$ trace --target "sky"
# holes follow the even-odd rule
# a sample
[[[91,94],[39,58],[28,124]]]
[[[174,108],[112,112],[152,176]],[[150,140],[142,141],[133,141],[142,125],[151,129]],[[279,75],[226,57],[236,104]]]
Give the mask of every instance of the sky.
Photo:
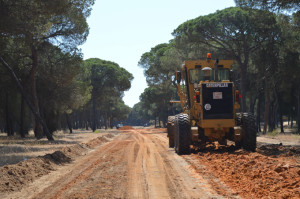
[[[138,62],[143,54],[150,51],[155,46],[162,43],[168,43],[173,37],[171,34],[179,25],[191,19],[208,14],[213,13],[217,10],[221,10],[235,5],[233,0],[176,0],[97,0],[92,8],[91,16],[87,20],[90,28],[90,32],[86,42],[80,47],[84,55],[84,59],[93,58],[97,58],[114,62],[134,75],[134,79],[131,83],[131,89],[125,92],[123,99],[126,105],[132,107],[139,102],[139,96],[147,86],[146,79],[143,72],[143,69],[138,66]]]

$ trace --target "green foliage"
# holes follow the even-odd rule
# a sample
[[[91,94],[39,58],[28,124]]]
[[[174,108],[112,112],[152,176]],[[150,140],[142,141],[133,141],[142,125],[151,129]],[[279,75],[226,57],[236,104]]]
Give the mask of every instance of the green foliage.
[[[165,67],[161,63],[161,59],[164,55],[165,52],[169,49],[168,44],[160,44],[151,49],[151,51],[143,54],[139,62],[139,66],[143,68],[144,68],[144,74],[145,74],[148,85],[155,85],[160,83],[166,79],[168,78],[168,76],[169,68]]]
[[[173,33],[177,42],[197,43],[201,43],[207,46],[223,52],[225,56],[229,56],[233,58],[246,56],[248,52],[250,52],[258,48],[261,43],[269,39],[269,34],[275,32],[278,27],[276,27],[276,19],[274,14],[262,10],[244,9],[235,7],[233,8],[228,8],[209,15],[199,17],[188,21],[180,25]]]
[[[148,112],[150,110],[146,110],[143,106],[142,102],[138,102],[140,103],[135,104],[130,113],[128,117],[128,118],[125,123],[134,126],[142,126],[149,122],[150,118],[150,116]]]
[[[90,14],[91,8],[95,0],[64,0],[44,1],[30,0],[26,1],[22,0],[11,1],[5,0],[0,0],[0,54],[13,68],[26,91],[32,93],[32,100],[36,109],[46,120],[52,131],[60,127],[61,115],[68,113],[85,105],[90,98],[91,87],[88,81],[84,81],[84,71],[82,67],[82,59],[77,49],[77,45],[82,44],[86,39],[89,31],[86,19]],[[3,77],[0,81],[0,88],[11,90],[7,85],[15,85],[5,71],[1,67],[0,72],[3,73]],[[11,107],[20,107],[20,97],[15,101],[10,101]],[[14,121],[18,120],[18,113],[14,114]],[[36,91],[39,102],[34,98]],[[37,86],[33,83],[37,81]],[[14,89],[17,94],[19,93]]]
[[[120,98],[112,105],[111,110],[111,117],[113,118],[114,122],[115,123],[119,123],[124,121],[128,118],[131,111],[131,108],[125,104],[121,98]]]
[[[149,52],[144,53],[139,63],[140,66],[145,69],[145,73],[149,87],[140,96],[141,102],[138,106],[143,108],[150,117],[165,117],[170,110],[166,109],[165,99],[176,96],[176,90],[171,86],[172,76],[172,71],[181,66],[182,61],[190,59],[205,59],[206,52],[211,52],[214,58],[225,59],[233,59],[237,61],[234,66],[236,75],[236,84],[242,93],[243,97],[242,102],[243,111],[246,111],[247,104],[251,112],[259,111],[259,107],[267,109],[267,106],[270,111],[261,111],[258,117],[268,115],[264,118],[270,118],[270,121],[265,121],[270,126],[275,127],[276,118],[280,118],[283,114],[290,115],[290,118],[294,118],[297,112],[299,123],[300,121],[300,99],[299,77],[300,71],[300,53],[299,49],[300,39],[300,21],[299,2],[291,0],[286,1],[276,0],[257,1],[247,0],[236,0],[237,7],[227,8],[205,16],[201,16],[190,20],[182,24],[173,31],[174,39],[168,44],[161,44],[156,46]],[[137,114],[144,115],[134,109],[136,116]],[[291,15],[283,14],[284,12]]]
[[[85,108],[86,110],[91,109],[93,120],[93,129],[97,128],[95,126],[98,122],[101,116],[96,113],[103,113],[104,117],[102,118],[106,121],[109,117],[112,125],[116,121],[125,121],[127,118],[130,111],[129,107],[125,105],[121,98],[123,97],[124,91],[128,90],[131,86],[131,82],[133,78],[132,74],[125,69],[121,67],[116,63],[109,61],[102,60],[97,58],[92,58],[84,61],[84,66],[85,70],[88,75],[86,79],[90,81],[92,87],[91,98],[91,102]]]
[[[48,0],[44,1],[34,0],[15,0],[17,1],[2,0],[1,3],[2,12],[1,13],[0,30],[2,34],[6,35],[6,34],[25,39],[29,45],[36,45],[46,40],[50,40],[56,44],[63,44],[68,46],[72,46],[81,44],[85,41],[88,34],[88,26],[86,19],[90,14],[91,7],[94,3],[94,0],[87,0],[83,1],[75,0]]]
[[[121,67],[117,64],[113,62],[109,61],[102,60],[97,58],[92,58],[84,61],[86,70],[88,70],[90,75],[91,83],[93,90],[92,92],[99,103],[102,104],[108,103],[112,97],[118,97],[122,96],[124,91],[128,90],[131,86],[131,82],[133,78],[132,74],[125,69]]]
[[[290,11],[299,10],[300,7],[299,0],[235,0],[236,5],[240,7],[246,7],[262,9],[266,10],[277,11],[283,9]]]
[[[41,110],[42,109],[48,124],[55,122],[50,126],[57,126],[52,128],[52,130],[56,130],[60,125],[55,124],[59,122],[61,115],[71,112],[85,105],[88,101],[90,99],[91,87],[88,82],[81,81],[80,76],[84,75],[81,55],[61,52],[60,48],[50,45],[52,44],[44,44],[42,49],[40,51],[39,68],[37,78],[37,90],[39,94],[39,99]]]
[[[253,53],[265,44],[273,42],[275,40],[280,40],[280,29],[276,22],[276,15],[268,11],[248,8],[230,7],[205,16],[201,16],[195,19],[190,20],[180,25],[173,33],[178,47],[184,46],[184,44],[190,45],[192,44],[201,46],[203,48],[213,50],[213,55],[218,56],[219,59],[234,59],[239,67],[240,77],[240,91],[243,96],[241,105],[243,112],[247,110],[246,102],[247,90],[247,77],[251,53]]]
[[[143,54],[139,62],[140,67],[144,68],[144,73],[149,87],[145,89],[143,93],[140,96],[141,103],[134,109],[132,109],[136,112],[131,115],[132,118],[136,118],[136,123],[144,122],[148,119],[156,119],[157,117],[165,123],[168,115],[172,114],[170,104],[169,106],[169,101],[176,96],[176,90],[172,83],[172,79],[178,66],[181,60],[173,57],[179,52],[171,45],[165,44],[159,44],[153,48],[148,52]],[[144,111],[139,111],[140,108],[144,109]]]

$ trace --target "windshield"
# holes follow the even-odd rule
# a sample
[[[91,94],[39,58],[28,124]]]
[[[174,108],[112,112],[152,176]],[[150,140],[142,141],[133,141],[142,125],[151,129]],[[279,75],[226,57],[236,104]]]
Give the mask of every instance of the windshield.
[[[189,69],[190,77],[190,83],[194,84],[195,83],[200,83],[198,82],[203,81],[210,80],[210,81],[214,80],[214,69],[210,70],[192,69],[190,71]],[[219,68],[217,71],[218,75],[217,73],[218,81],[226,80],[229,80],[229,69],[223,68]]]
[[[225,80],[229,80],[230,74],[230,73],[229,69],[221,68],[223,69],[218,69],[218,80],[220,81]]]
[[[189,69],[190,75],[190,83],[199,83],[200,81],[211,80],[213,79],[213,74],[212,70],[204,71],[200,69],[191,69],[190,71]]]

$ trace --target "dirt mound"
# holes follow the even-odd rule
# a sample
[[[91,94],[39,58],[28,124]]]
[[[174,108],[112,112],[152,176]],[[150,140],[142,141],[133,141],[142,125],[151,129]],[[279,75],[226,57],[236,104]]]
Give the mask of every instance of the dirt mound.
[[[62,165],[70,162],[76,157],[86,154],[89,150],[94,148],[99,145],[108,141],[107,135],[105,135],[92,140],[87,143],[83,143],[74,145],[70,147],[65,147],[58,151],[55,151],[54,153],[27,160],[14,165],[7,165],[0,168],[0,194],[20,190],[22,187],[40,177],[46,175],[52,171],[55,170],[57,165]]]
[[[294,147],[282,149],[282,147],[277,145],[277,147],[273,145],[274,146],[269,146],[259,147],[258,152],[254,153],[250,153],[243,150],[234,150],[234,146],[230,146],[213,150],[204,150],[195,155],[201,163],[206,165],[208,169],[235,191],[239,195],[245,198],[300,198],[300,165],[299,158],[297,153],[299,149]],[[290,153],[294,153],[292,158]],[[275,156],[279,154],[281,156]]]
[[[131,126],[124,126],[118,129],[119,130],[130,130],[135,129]]]
[[[87,146],[91,148],[93,148],[98,145],[104,142],[107,142],[108,140],[108,135],[100,137],[99,137],[90,141],[91,142],[86,143]]]

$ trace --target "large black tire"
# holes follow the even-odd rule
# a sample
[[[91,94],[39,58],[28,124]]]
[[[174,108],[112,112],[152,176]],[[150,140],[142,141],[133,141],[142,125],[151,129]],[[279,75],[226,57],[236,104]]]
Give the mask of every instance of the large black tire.
[[[174,140],[175,126],[174,124],[175,120],[175,116],[169,116],[168,119],[167,129],[168,133],[169,143],[169,148],[173,148],[174,146]]]
[[[178,115],[178,119],[177,120],[178,124],[177,139],[177,151],[176,149],[177,154],[181,155],[184,154],[190,154],[191,152],[190,146],[191,144],[191,129],[189,121],[189,118],[187,114],[182,114],[182,113]]]
[[[243,148],[248,151],[256,151],[256,139],[257,135],[254,115],[251,113],[242,113],[241,121],[242,129],[242,143],[241,143]]]

